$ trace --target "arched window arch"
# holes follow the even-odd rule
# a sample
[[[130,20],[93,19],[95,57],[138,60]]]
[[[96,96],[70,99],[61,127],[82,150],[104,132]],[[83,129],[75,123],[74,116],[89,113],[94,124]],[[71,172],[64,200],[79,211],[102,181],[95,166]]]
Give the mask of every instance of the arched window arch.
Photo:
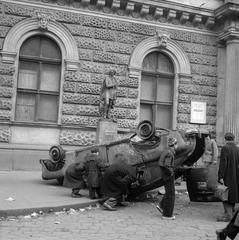
[[[11,28],[6,37],[3,46],[1,53],[2,57],[2,62],[9,64],[15,64],[16,68],[16,72],[18,72],[20,62],[19,61],[20,50],[22,46],[26,41],[32,37],[37,36],[43,36],[55,42],[59,48],[61,55],[62,72],[61,73],[61,84],[60,89],[62,89],[63,85],[64,72],[67,70],[72,71],[77,71],[79,62],[78,57],[78,50],[76,42],[74,38],[68,30],[61,24],[55,21],[50,20],[47,28],[41,29],[39,25],[39,18],[29,18],[21,21]],[[18,103],[16,99],[18,93],[15,89],[17,90],[18,77],[17,73],[14,77],[14,90],[12,98],[14,103]],[[22,119],[22,117],[16,116],[18,106],[14,105],[12,109],[13,119]],[[61,108],[62,100],[62,92],[59,97],[59,109]],[[61,113],[59,112],[58,120],[58,124],[60,123]]]
[[[172,129],[173,123],[172,118],[173,112],[174,86],[174,67],[170,59],[164,54],[160,52],[155,51],[146,55],[143,61],[142,65],[141,78],[140,101],[140,121],[145,120],[149,120],[154,123],[156,127],[160,127]]]
[[[174,93],[173,97],[172,116],[172,129],[177,128],[177,118],[178,96],[178,87],[179,83],[190,83],[192,78],[191,71],[190,63],[187,55],[181,46],[175,41],[169,38],[166,44],[160,46],[158,34],[157,36],[150,37],[140,42],[134,50],[131,56],[129,64],[129,77],[135,78],[139,79],[140,85],[139,83],[140,91],[143,88],[141,79],[142,75],[141,73],[144,72],[143,66],[143,62],[147,55],[153,52],[159,52],[164,55],[169,62],[171,62],[174,75],[173,82],[173,89]],[[141,102],[139,99],[139,121],[142,117],[141,113],[142,109],[140,109]],[[157,122],[157,126],[159,125]]]
[[[39,35],[28,38],[22,45],[19,52],[19,63],[17,85],[16,105],[15,114],[15,121],[34,122],[44,122],[57,123],[58,117],[60,83],[61,77],[61,70],[62,58],[60,49],[56,43],[51,39],[44,36]]]

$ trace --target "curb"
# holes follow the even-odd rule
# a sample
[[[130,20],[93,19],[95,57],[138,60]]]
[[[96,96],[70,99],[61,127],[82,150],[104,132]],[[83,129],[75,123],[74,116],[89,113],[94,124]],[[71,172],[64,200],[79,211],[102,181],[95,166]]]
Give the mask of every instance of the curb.
[[[42,212],[44,215],[44,213],[48,213],[62,211],[64,208],[68,210],[71,208],[76,209],[83,208],[91,206],[95,206],[97,203],[101,204],[102,202],[106,200],[107,199],[100,199],[102,200],[97,200],[89,202],[80,203],[76,204],[53,206],[45,207],[41,207],[22,209],[16,209],[0,210],[0,218],[5,218],[13,216],[22,216],[29,215],[35,212],[36,213]]]
[[[64,209],[68,209],[72,208],[75,209],[84,208],[90,206],[95,206],[98,202],[98,204],[102,204],[107,198],[103,198],[99,200],[94,200],[86,201],[81,203],[73,204],[68,204],[55,206],[43,207],[34,207],[22,209],[12,209],[0,210],[0,218],[5,218],[13,216],[24,216],[29,215],[35,212],[36,213],[42,212],[43,213],[48,213],[61,211]],[[150,191],[144,193],[144,195],[155,194],[159,193],[157,189]],[[187,189],[182,189],[175,189],[175,192],[180,193],[186,193],[187,191]]]

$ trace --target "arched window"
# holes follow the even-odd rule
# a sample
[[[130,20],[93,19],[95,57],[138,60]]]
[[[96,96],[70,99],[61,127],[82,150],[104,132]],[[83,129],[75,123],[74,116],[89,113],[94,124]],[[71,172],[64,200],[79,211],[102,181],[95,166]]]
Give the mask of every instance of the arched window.
[[[152,121],[155,125],[157,127],[167,128],[172,129],[173,123],[172,114],[173,116],[173,108],[174,86],[174,68],[172,63],[170,59],[165,55],[159,52],[151,52],[143,59],[141,78],[140,103],[140,121],[144,120],[148,120]]]
[[[16,107],[15,116],[15,121],[34,122],[43,122],[56,123],[58,119],[59,98],[61,71],[61,63],[62,59],[61,52],[57,44],[49,38],[44,36],[35,36],[26,40],[21,46],[19,56],[19,67],[17,87]]]

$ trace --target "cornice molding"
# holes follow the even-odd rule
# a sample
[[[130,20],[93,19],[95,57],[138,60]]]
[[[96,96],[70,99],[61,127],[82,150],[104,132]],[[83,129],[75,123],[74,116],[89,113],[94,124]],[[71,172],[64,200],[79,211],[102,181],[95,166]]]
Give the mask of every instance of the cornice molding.
[[[217,19],[221,19],[229,17],[237,17],[238,19],[239,11],[239,4],[231,3],[229,2],[225,4],[214,11],[215,12],[215,16]]]
[[[6,0],[2,2],[19,4],[33,6],[33,5],[46,8],[49,7],[53,7],[62,8],[62,11],[76,10],[80,11],[98,12],[107,15],[112,15],[134,19],[143,20],[156,23],[158,22],[191,28],[208,30],[212,30],[212,29],[215,24],[214,14],[213,10],[204,9],[197,7],[188,6],[184,4],[180,4],[175,2],[166,2],[161,0],[155,1],[147,1],[147,3],[144,1],[136,1],[114,0],[97,0],[93,1],[87,0],[32,0],[30,1],[24,0],[20,2],[15,0],[10,1]]]

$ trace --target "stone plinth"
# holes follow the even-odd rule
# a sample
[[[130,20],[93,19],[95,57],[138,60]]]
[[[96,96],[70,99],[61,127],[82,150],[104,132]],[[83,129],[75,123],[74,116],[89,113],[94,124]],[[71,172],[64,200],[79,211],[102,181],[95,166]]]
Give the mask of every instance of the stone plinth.
[[[118,127],[117,123],[111,121],[107,119],[100,119],[98,122],[96,134],[96,143],[100,144],[105,142],[109,142],[112,141],[117,140],[117,133]]]

